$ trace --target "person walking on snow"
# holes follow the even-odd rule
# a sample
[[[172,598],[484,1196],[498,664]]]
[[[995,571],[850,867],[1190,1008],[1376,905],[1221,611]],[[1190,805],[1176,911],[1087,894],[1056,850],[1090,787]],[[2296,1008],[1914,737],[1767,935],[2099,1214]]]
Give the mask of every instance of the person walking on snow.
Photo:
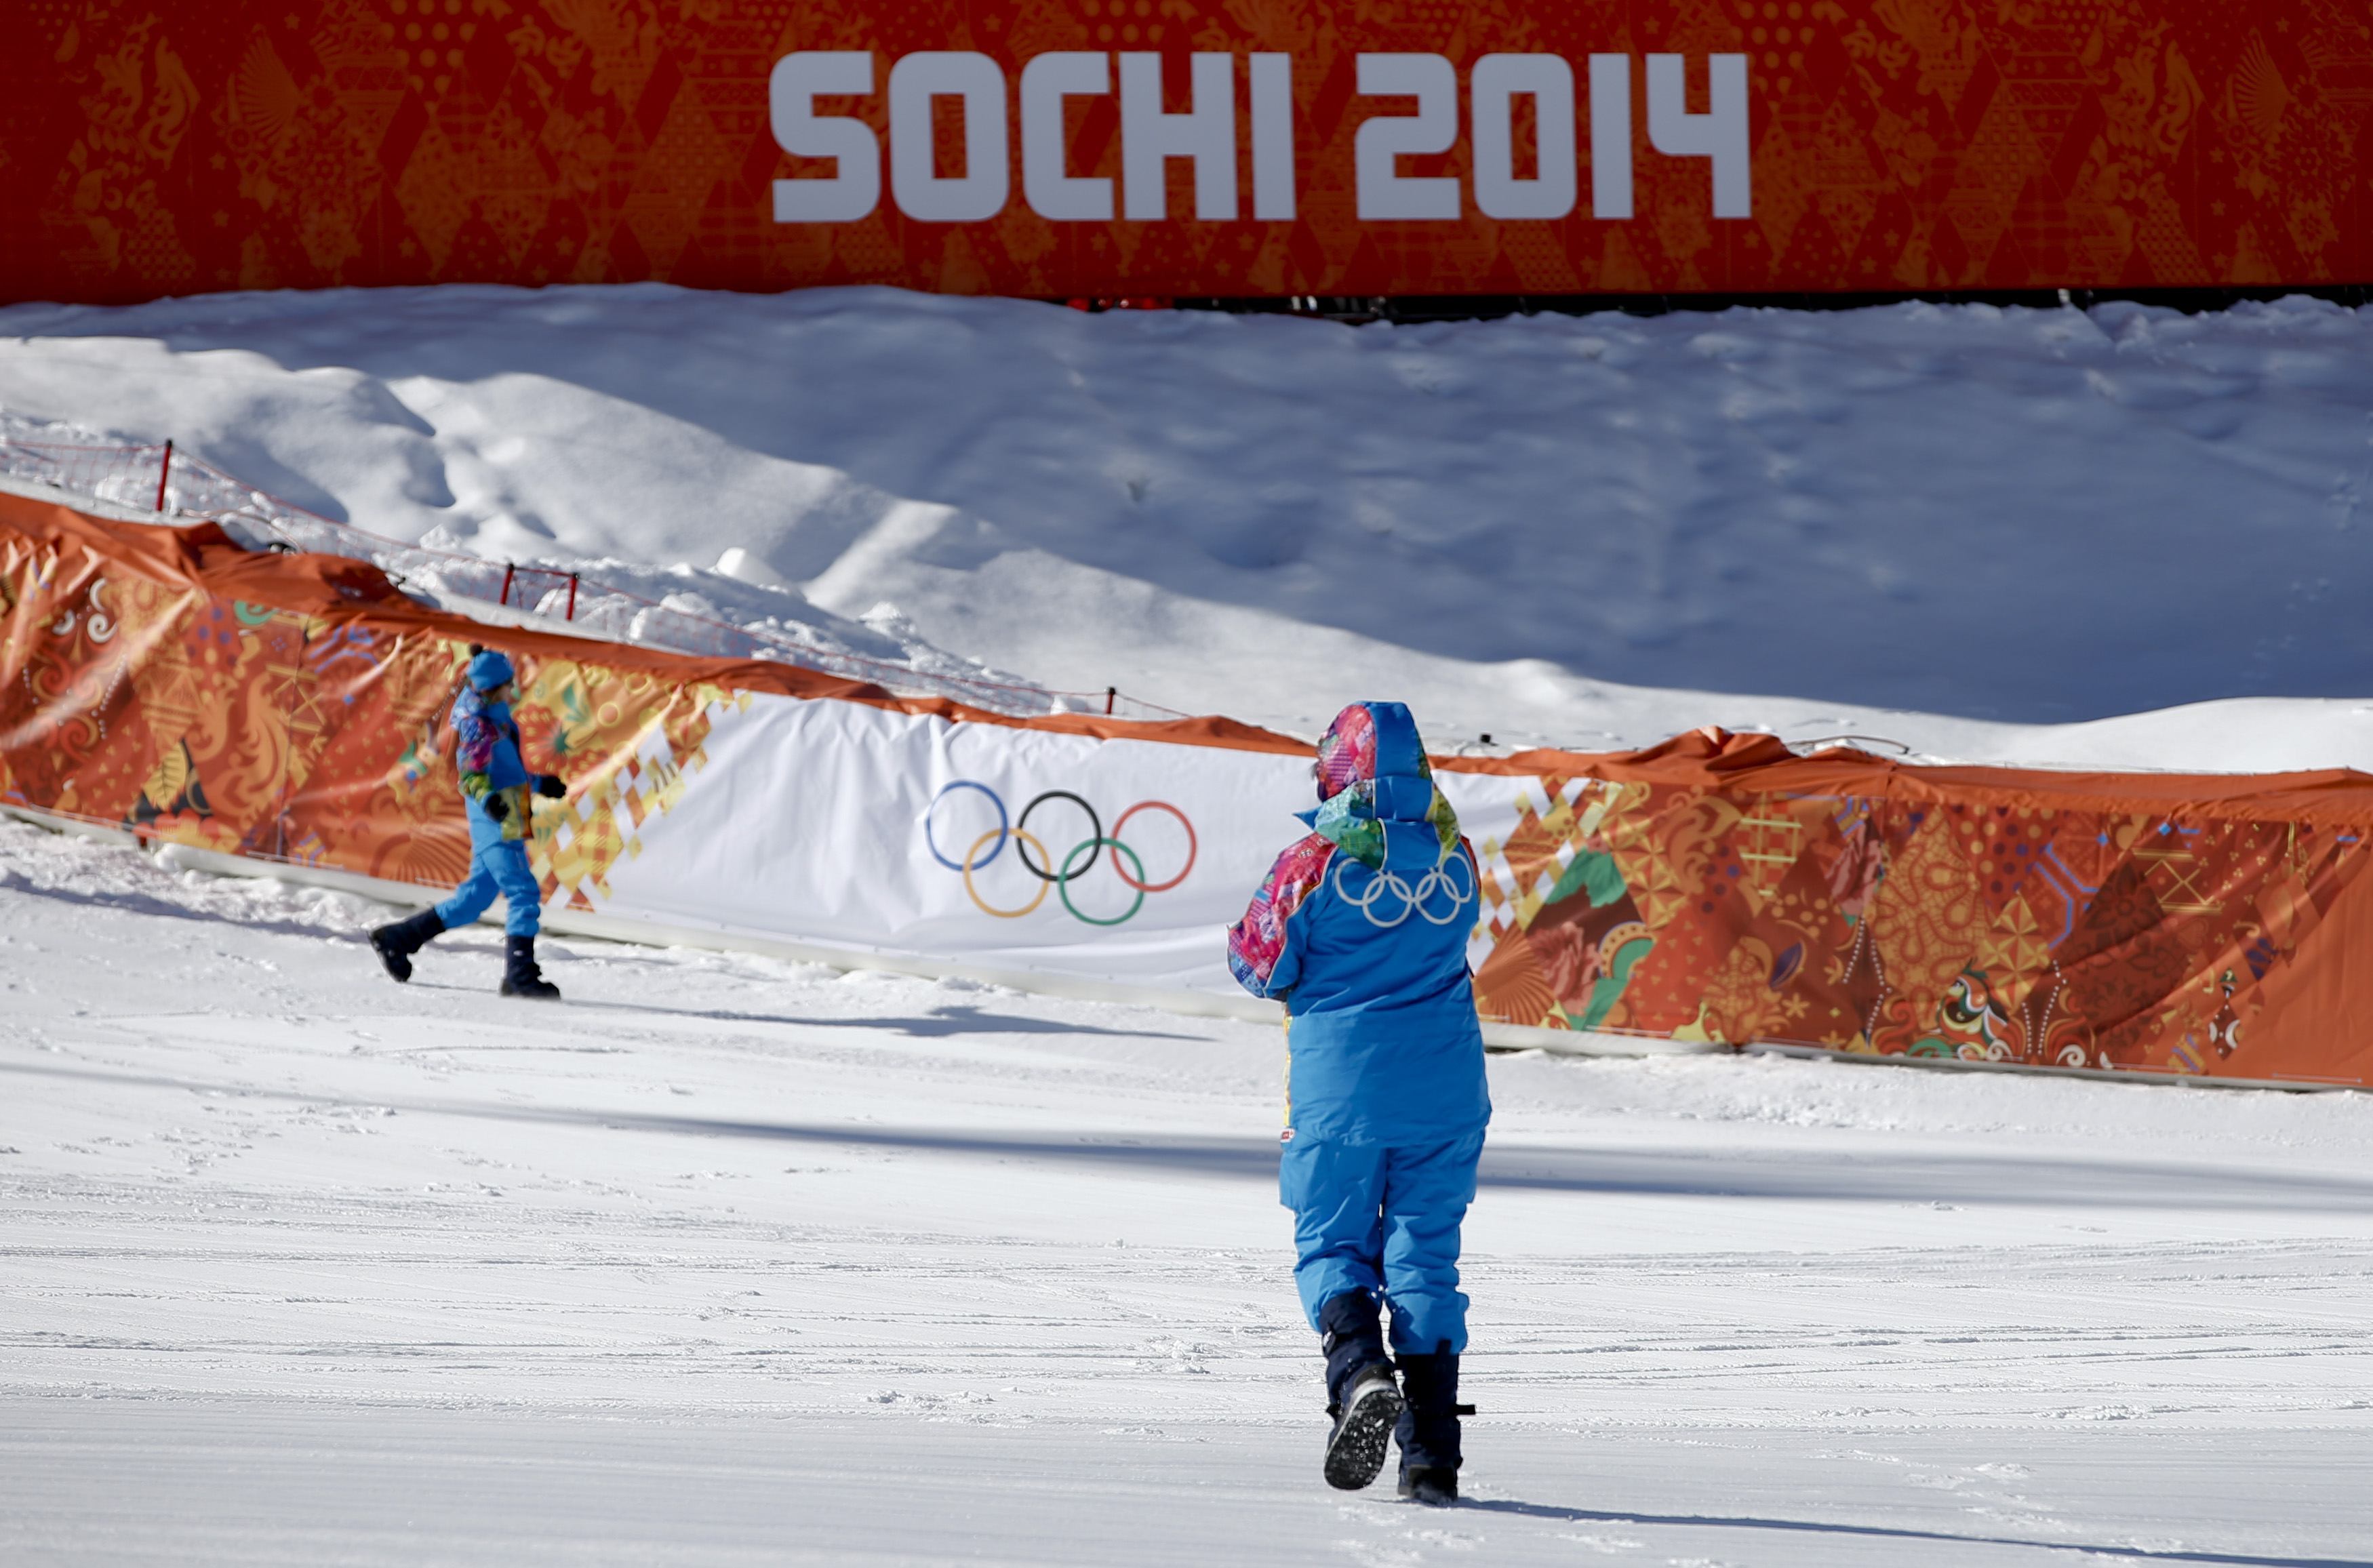
[[[373,930],[368,939],[392,978],[406,982],[413,973],[412,955],[435,936],[476,920],[499,895],[506,900],[507,960],[500,994],[539,1000],[558,1000],[558,989],[542,977],[533,949],[540,928],[541,890],[527,854],[532,795],[560,799],[567,788],[555,775],[530,775],[521,760],[519,731],[508,708],[515,696],[513,667],[506,656],[495,650],[474,650],[466,670],[466,685],[450,711],[473,851],[470,873],[447,901],[402,921]]]
[[[1399,703],[1361,702],[1343,708],[1317,743],[1315,810],[1299,814],[1315,831],[1280,854],[1230,938],[1231,969],[1255,995],[1283,1000],[1289,1015],[1288,1110],[1281,1153],[1280,1199],[1295,1213],[1296,1285],[1310,1325],[1321,1334],[1332,1426],[1323,1469],[1328,1484],[1350,1491],[1370,1485],[1383,1466],[1388,1432],[1400,1447],[1399,1494],[1439,1506],[1455,1502],[1461,1454],[1457,1384],[1468,1300],[1458,1289],[1459,1226],[1476,1190],[1476,1169],[1490,1114],[1481,1037],[1465,953],[1478,910],[1479,866],[1449,804],[1434,784],[1411,714]],[[1380,1304],[1389,1308],[1396,1379],[1380,1323]]]

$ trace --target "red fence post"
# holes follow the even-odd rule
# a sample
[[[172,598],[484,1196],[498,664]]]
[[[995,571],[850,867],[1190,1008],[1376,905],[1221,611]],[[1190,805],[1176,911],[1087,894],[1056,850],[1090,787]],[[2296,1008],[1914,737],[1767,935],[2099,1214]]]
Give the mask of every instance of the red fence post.
[[[571,572],[568,576],[568,586],[565,619],[573,622],[574,612],[579,586],[579,573]]]
[[[500,591],[499,603],[507,607],[514,579],[516,568],[514,564],[507,563],[505,574]]]
[[[172,440],[169,439],[163,446],[156,503],[153,509],[160,513],[164,512],[166,507],[167,486],[174,448]]]
[[[1108,717],[1114,713],[1116,693],[1116,688],[1109,685],[1106,692],[1106,701],[1105,712]]]

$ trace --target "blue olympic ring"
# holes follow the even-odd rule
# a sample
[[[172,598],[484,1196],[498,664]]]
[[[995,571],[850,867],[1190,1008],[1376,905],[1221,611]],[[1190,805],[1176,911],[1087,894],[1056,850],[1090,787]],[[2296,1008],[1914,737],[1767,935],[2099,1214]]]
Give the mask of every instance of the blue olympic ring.
[[[997,844],[986,860],[974,863],[975,870],[993,862],[1001,852],[1010,836],[1010,824],[1002,799],[986,785],[967,779],[957,779],[942,787],[924,813],[923,824],[928,849],[934,859],[945,868],[962,873],[968,870],[964,864],[951,860],[939,849],[932,834],[931,820],[938,804],[950,791],[960,789],[971,789],[988,797],[996,809],[999,821],[996,833]]]

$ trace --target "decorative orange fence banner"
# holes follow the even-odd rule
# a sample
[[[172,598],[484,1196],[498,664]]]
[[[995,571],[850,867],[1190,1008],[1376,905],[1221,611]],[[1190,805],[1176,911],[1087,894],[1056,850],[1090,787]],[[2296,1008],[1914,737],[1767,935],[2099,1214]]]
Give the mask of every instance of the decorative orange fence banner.
[[[2372,1074],[2373,882],[2364,878],[2373,822],[2373,778],[2344,770],[2271,776],[2117,775],[1902,766],[1841,749],[1799,758],[1774,737],[1700,731],[1628,756],[1524,754],[1490,766],[1514,785],[1512,819],[1472,809],[1479,779],[1443,775],[1483,856],[1485,915],[1470,949],[1483,1016],[1513,1023],[2026,1066],[2363,1085]]]
[[[754,291],[840,283],[1039,297],[1535,294],[2308,285],[2373,282],[2366,141],[2373,44],[2364,7],[2333,0],[1615,0],[1611,5],[1222,0],[919,0],[893,7],[829,0],[42,0],[0,20],[0,297],[107,302],[220,289],[391,284],[664,281]]]
[[[678,939],[753,938],[881,962],[1235,998],[1222,941],[1309,799],[1308,743],[1214,719],[1147,724],[1076,715],[1015,720],[767,662],[701,659],[459,619],[406,600],[374,566],[331,556],[247,554],[212,523],[183,529],[112,522],[0,493],[0,803],[123,827],[149,839],[441,890],[461,875],[469,851],[444,720],[472,638],[498,638],[521,669],[519,713],[531,765],[565,779],[565,799],[537,803],[531,860],[554,908]],[[1843,749],[1798,757],[1773,738],[1699,731],[1637,754],[1435,760],[1436,777],[1479,854],[1481,911],[1467,949],[1484,1018],[1506,1025],[2089,1071],[2363,1087],[2373,1075],[2373,778],[2344,770],[2270,776],[2106,775],[1900,766]]]

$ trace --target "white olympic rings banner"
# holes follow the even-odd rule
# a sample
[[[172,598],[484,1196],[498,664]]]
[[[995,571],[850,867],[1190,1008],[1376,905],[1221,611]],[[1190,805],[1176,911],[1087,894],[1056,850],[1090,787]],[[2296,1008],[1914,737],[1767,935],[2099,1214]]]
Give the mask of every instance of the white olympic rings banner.
[[[1292,814],[1313,804],[1308,756],[1158,741],[1104,739],[990,722],[955,722],[838,701],[745,694],[716,704],[697,755],[641,758],[651,801],[592,900],[595,914],[822,947],[1145,988],[1239,994],[1226,966],[1225,929],[1241,916],[1277,853],[1306,831]],[[1381,925],[1418,916],[1439,924],[1472,908],[1473,870],[1461,859],[1420,879],[1376,876],[1347,895]],[[1442,781],[1463,814],[1479,807],[1512,821],[1516,779],[1446,775]]]

